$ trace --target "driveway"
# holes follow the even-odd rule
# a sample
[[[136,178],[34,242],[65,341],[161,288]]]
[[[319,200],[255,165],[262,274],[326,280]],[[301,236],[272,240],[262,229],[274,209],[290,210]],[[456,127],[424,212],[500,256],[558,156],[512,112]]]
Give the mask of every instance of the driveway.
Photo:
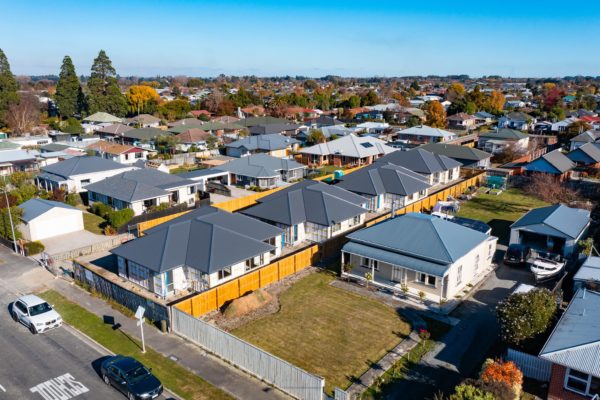
[[[111,237],[95,234],[85,230],[82,231],[65,234],[42,240],[45,247],[45,252],[49,254],[56,254],[76,249],[109,240]]]
[[[508,296],[519,283],[532,283],[532,276],[526,268],[514,268],[500,265],[486,280],[477,292],[463,303],[450,315],[461,320],[443,339],[441,343],[434,350],[429,353],[410,371],[405,380],[399,382],[394,386],[392,394],[389,398],[399,398],[405,395],[409,394],[408,398],[423,399],[431,399],[439,390],[449,394],[463,379],[477,374],[482,363],[499,338],[499,329],[495,314],[495,308],[498,302]]]

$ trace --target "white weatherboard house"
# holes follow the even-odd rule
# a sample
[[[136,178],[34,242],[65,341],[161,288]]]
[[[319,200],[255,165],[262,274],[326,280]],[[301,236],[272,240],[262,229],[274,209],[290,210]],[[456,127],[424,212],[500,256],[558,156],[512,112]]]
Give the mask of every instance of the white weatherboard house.
[[[240,214],[232,214],[213,207],[201,207],[191,212],[146,231],[145,236],[132,240],[110,251],[117,256],[118,271],[119,275],[161,297],[168,297],[189,289],[200,291],[208,289],[243,275],[269,263],[281,254],[281,238],[282,230],[271,225]]]
[[[121,164],[114,161],[94,156],[83,156],[81,157],[74,157],[42,168],[42,172],[36,178],[39,187],[47,190],[51,190],[61,188],[69,192],[86,192],[85,186],[90,184],[127,171],[138,169],[134,166]]]
[[[342,265],[347,264],[351,265],[351,270],[343,274],[354,278],[365,279],[366,272],[371,274],[371,283],[398,292],[405,286],[413,296],[423,291],[428,299],[438,302],[442,299],[451,300],[469,284],[474,284],[484,277],[492,268],[492,261],[496,248],[497,238],[447,220],[424,214],[409,213],[352,233],[347,236],[349,240],[342,249]]]
[[[27,201],[18,206],[24,211],[18,227],[22,234],[24,239],[31,241],[37,241],[65,234],[82,231],[84,229],[83,218],[83,212],[76,208],[63,203],[35,198]]]

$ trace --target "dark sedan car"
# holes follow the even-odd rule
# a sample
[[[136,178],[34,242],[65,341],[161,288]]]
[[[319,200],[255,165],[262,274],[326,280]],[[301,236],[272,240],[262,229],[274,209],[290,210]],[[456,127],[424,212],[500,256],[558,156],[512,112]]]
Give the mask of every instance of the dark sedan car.
[[[150,370],[143,366],[140,362],[133,358],[120,355],[116,355],[105,360],[101,366],[101,374],[104,381],[107,385],[112,385],[128,397],[129,400],[155,399],[162,393],[163,387],[160,381],[152,374]]]
[[[520,266],[525,265],[530,255],[530,248],[526,246],[519,244],[510,244],[508,247],[504,257],[504,263],[508,265],[513,265]]]

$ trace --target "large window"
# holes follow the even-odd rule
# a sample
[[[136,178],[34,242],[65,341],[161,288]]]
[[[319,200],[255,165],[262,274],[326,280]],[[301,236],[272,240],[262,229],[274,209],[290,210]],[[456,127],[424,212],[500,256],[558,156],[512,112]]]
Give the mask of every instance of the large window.
[[[361,266],[362,268],[373,269],[378,271],[379,269],[378,260],[371,259],[366,257],[361,257]]]
[[[218,278],[219,280],[224,279],[230,276],[231,276],[231,267],[227,267],[223,269],[218,271]]]
[[[589,396],[591,397],[597,394],[600,394],[600,378],[569,368],[566,372],[565,375],[564,387],[567,389],[583,395]]]
[[[129,272],[128,276],[131,281],[136,283],[146,288],[149,288],[149,272],[146,268],[131,261],[130,260],[128,264],[129,268]]]
[[[422,284],[435,287],[436,285],[437,280],[435,276],[430,275],[423,273],[418,273],[417,276],[417,281]]]

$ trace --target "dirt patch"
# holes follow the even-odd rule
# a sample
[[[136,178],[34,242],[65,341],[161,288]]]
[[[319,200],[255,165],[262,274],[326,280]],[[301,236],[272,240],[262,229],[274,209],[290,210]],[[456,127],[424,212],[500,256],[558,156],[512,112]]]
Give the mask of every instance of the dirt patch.
[[[238,301],[251,296],[247,295],[234,301],[224,311],[215,311],[204,316],[205,321],[216,325],[220,328],[229,331],[233,330],[246,324],[252,321],[278,312],[280,308],[279,296],[296,282],[304,277],[317,271],[317,267],[309,267],[295,274],[291,275],[260,290],[264,294],[264,298],[269,300],[261,302],[257,305],[256,299],[246,300],[248,304],[240,305],[237,310],[229,310],[230,307]]]
[[[225,309],[222,313],[224,317],[229,319],[241,317],[261,308],[268,303],[272,302],[273,298],[271,294],[263,289],[259,289],[246,295],[232,301]]]

